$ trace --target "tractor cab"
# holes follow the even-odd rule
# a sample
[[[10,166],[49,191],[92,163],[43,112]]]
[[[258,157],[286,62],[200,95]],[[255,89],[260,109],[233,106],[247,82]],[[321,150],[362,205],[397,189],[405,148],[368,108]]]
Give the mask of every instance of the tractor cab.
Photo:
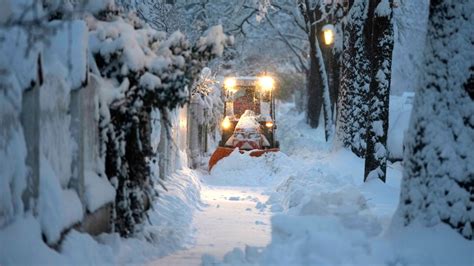
[[[225,79],[223,88],[225,97],[224,116],[221,126],[222,134],[222,138],[217,149],[211,157],[209,164],[209,169],[222,158],[226,157],[236,148],[242,151],[250,151],[250,156],[259,156],[267,152],[279,151],[279,144],[276,139],[275,106],[275,101],[273,96],[273,92],[275,88],[275,83],[272,77],[266,76],[262,77],[229,77]]]

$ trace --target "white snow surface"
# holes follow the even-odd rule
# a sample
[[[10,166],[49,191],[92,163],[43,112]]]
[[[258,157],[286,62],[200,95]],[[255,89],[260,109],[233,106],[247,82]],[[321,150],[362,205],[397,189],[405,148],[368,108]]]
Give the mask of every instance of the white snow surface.
[[[4,227],[0,227],[0,265],[125,265],[129,264],[138,265],[146,264],[193,242],[192,234],[193,230],[191,221],[195,210],[201,207],[199,173],[185,168],[178,171],[170,177],[166,192],[157,187],[162,196],[154,205],[150,215],[151,224],[144,227],[145,234],[138,238],[123,239],[117,234],[102,234],[96,237],[73,230],[66,234],[62,243],[57,251],[47,246],[42,239],[42,232],[46,234],[47,240],[57,238],[62,223],[73,223],[77,219],[75,211],[77,207],[72,205],[80,203],[75,192],[68,190],[62,190],[57,179],[52,177],[53,171],[50,167],[45,169],[42,176],[40,189],[47,189],[50,193],[41,195],[46,196],[39,202],[39,207],[42,214],[39,219],[28,213],[16,216]],[[53,203],[57,208],[45,208]]]
[[[324,141],[324,132],[320,129],[310,129],[304,121],[304,115],[295,113],[294,106],[281,104],[278,116],[282,152],[269,154],[256,158],[237,152],[222,160],[208,173],[183,168],[166,179],[167,192],[158,183],[156,188],[161,195],[150,213],[151,225],[146,226],[141,239],[122,239],[116,234],[103,234],[95,238],[73,230],[66,234],[58,252],[50,248],[41,240],[41,231],[57,238],[54,223],[73,223],[74,213],[49,214],[50,231],[41,230],[47,220],[38,220],[29,213],[13,217],[14,221],[0,229],[0,265],[23,264],[77,265],[132,264],[163,265],[212,265],[216,264],[239,265],[247,264],[268,265],[398,264],[409,265],[473,265],[473,243],[466,240],[445,226],[426,228],[415,225],[405,229],[391,227],[392,216],[398,204],[402,166],[399,162],[388,165],[388,176],[386,185],[375,179],[363,184],[363,161],[345,149],[334,149]],[[56,192],[48,196],[43,204],[66,197],[56,178],[42,180]],[[49,170],[41,177],[49,177],[53,171]],[[74,202],[70,198],[63,201]]]
[[[242,155],[237,149],[224,159],[219,161],[213,168],[211,173],[206,179],[206,183],[210,185],[225,186],[238,186],[261,187],[266,187],[271,188],[273,187],[283,180],[283,178],[290,175],[294,169],[290,166],[293,164],[291,159],[283,153],[277,152],[267,153],[260,157],[250,157],[249,152],[244,152]]]
[[[236,248],[223,256],[204,255],[202,261],[203,265],[242,265],[246,264],[263,265],[339,265],[343,264],[368,265],[388,265],[392,264],[415,265],[472,265],[474,261],[472,254],[474,243],[468,241],[446,226],[426,228],[415,225],[405,228],[391,227],[392,217],[398,205],[402,172],[403,168],[399,162],[388,165],[388,176],[386,184],[376,179],[363,183],[364,162],[347,150],[333,148],[324,142],[324,133],[322,129],[312,130],[305,124],[304,115],[295,113],[291,105],[281,107],[279,124],[282,148],[289,156],[287,163],[292,171],[284,172],[278,185],[271,186],[272,182],[264,183],[266,194],[270,195],[268,201],[258,204],[257,209],[263,206],[272,210],[271,225],[271,241],[265,248],[248,246],[244,248]],[[230,175],[234,170],[225,172],[228,181],[218,180],[227,185],[235,183],[240,185],[236,174]],[[228,160],[235,160],[235,157],[229,157],[216,166],[216,171],[230,169]],[[259,167],[250,163],[256,158],[248,158],[246,164],[256,173],[265,172],[265,167]],[[252,170],[244,169],[241,178],[245,178]],[[205,182],[213,182],[212,177],[218,174],[214,171]],[[246,165],[237,160],[236,165]]]
[[[249,130],[253,129],[257,130],[260,126],[258,122],[257,121],[257,117],[254,112],[250,110],[246,110],[241,116],[236,126],[236,129],[249,129]]]
[[[110,202],[114,202],[116,193],[115,189],[108,180],[99,176],[94,172],[89,170],[85,172],[85,176],[84,181],[86,205],[88,212],[92,213],[101,207]]]
[[[62,190],[60,181],[48,160],[42,155],[41,160],[39,187],[38,211],[39,217],[38,216],[42,231],[45,234],[47,242],[53,244],[59,240],[62,230],[69,227],[82,220],[83,214],[82,206],[78,196],[74,190],[66,189]]]

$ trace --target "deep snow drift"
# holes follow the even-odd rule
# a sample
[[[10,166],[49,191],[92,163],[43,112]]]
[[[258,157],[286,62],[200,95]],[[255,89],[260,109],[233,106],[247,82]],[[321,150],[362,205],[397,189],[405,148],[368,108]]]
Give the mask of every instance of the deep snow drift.
[[[398,228],[390,223],[398,204],[401,178],[403,169],[400,162],[389,164],[387,184],[375,179],[363,183],[364,162],[345,149],[333,148],[325,143],[323,130],[310,129],[304,122],[304,116],[294,112],[290,104],[280,107],[280,138],[282,149],[290,156],[276,156],[281,159],[276,165],[290,168],[277,173],[283,174],[277,178],[269,178],[281,183],[267,182],[265,190],[270,194],[269,200],[261,205],[272,209],[271,225],[272,235],[270,244],[262,250],[253,247],[237,248],[225,255],[222,260],[209,255],[203,256],[203,264],[212,265],[221,263],[235,265],[250,264],[273,265],[354,264],[358,265],[381,264],[472,265],[474,261],[472,254],[474,244],[464,239],[445,226],[426,228],[415,226],[407,228]],[[265,181],[265,164],[257,164],[258,159],[265,162],[265,158],[256,159],[234,154],[232,160],[226,160],[216,166],[212,173],[220,173],[218,182],[231,184],[236,176],[231,165],[248,165],[242,178],[249,174]],[[404,113],[404,108],[399,106],[393,109]],[[394,104],[404,104],[404,101],[393,101]],[[404,139],[401,135],[396,139]]]
[[[0,230],[0,265],[108,265],[145,264],[176,250],[193,241],[191,222],[193,214],[200,205],[200,188],[199,173],[186,168],[182,168],[168,178],[167,182],[166,191],[158,184],[156,188],[160,193],[160,197],[149,214],[151,224],[145,226],[141,239],[132,238],[128,239],[121,238],[118,234],[102,234],[95,238],[89,235],[73,230],[66,234],[61,246],[56,250],[49,247],[42,241],[40,222],[30,214],[19,216],[8,226]]]
[[[142,239],[124,239],[115,234],[103,234],[95,238],[73,230],[67,235],[58,251],[49,248],[41,239],[40,222],[30,215],[20,217],[9,226],[0,230],[0,264],[51,264],[55,265],[74,264],[149,264],[153,265],[213,263],[279,265],[337,264],[472,265],[474,245],[446,227],[424,228],[414,226],[402,230],[391,225],[392,216],[398,204],[402,166],[400,162],[389,164],[387,184],[375,179],[363,184],[363,161],[344,149],[333,148],[324,142],[324,131],[311,129],[304,123],[304,115],[296,113],[290,103],[279,107],[279,128],[282,153],[271,153],[258,158],[235,152],[215,166],[210,174],[183,168],[168,178],[166,191],[160,186],[155,187],[161,195],[150,214],[151,225],[146,226]],[[392,109],[405,113],[406,107],[396,106]],[[403,99],[392,103],[406,104]]]

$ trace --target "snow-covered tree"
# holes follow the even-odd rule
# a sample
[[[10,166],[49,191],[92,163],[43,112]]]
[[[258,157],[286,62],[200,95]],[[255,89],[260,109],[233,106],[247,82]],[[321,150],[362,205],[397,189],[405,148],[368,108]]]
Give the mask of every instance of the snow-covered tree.
[[[432,226],[442,223],[446,224],[467,239],[474,239],[473,229],[474,223],[474,152],[474,106],[472,94],[474,66],[474,2],[467,0],[436,0],[430,2],[428,29],[421,80],[417,90],[409,129],[405,138],[405,166],[399,206],[396,217],[401,224],[407,225],[417,222],[427,226]]]
[[[343,20],[343,47],[341,63],[341,80],[338,104],[338,111],[337,132],[338,138],[344,146],[351,149],[354,153],[360,157],[364,157],[366,148],[366,117],[368,112],[367,97],[369,89],[370,78],[369,71],[369,65],[366,52],[366,43],[364,39],[364,24],[367,18],[368,3],[363,0],[356,0],[348,7],[347,14]]]
[[[371,178],[379,178],[385,182],[386,176],[386,167],[388,154],[387,145],[387,141],[389,118],[389,100],[391,75],[392,55],[394,43],[394,37],[392,20],[393,14],[392,8],[393,2],[388,0],[371,0],[369,4],[367,25],[369,34],[367,42],[370,65],[371,79],[368,97],[369,110],[367,117],[367,142],[364,180]]]
[[[297,1],[298,9],[304,22],[303,27],[307,35],[309,46],[309,56],[310,62],[307,74],[308,78],[307,87],[307,117],[309,125],[314,128],[319,127],[319,119],[322,107],[324,110],[325,130],[326,140],[332,138],[333,132],[332,111],[330,101],[329,82],[323,55],[321,48],[322,42],[320,35],[323,24],[328,14],[325,9],[325,4],[319,1],[302,1]]]

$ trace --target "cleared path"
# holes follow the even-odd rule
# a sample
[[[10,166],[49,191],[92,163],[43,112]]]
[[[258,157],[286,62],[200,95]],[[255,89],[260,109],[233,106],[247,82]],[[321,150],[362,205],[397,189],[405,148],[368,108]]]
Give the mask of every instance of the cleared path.
[[[195,245],[185,250],[181,250],[151,263],[150,265],[200,265],[201,261],[202,255],[209,254],[222,261],[224,254],[235,248],[245,248],[246,245],[261,247],[265,246],[269,243],[271,231],[270,220],[271,212],[266,208],[261,208],[261,203],[266,202],[268,197],[262,194],[262,190],[258,188],[240,187],[228,187],[202,186],[201,197],[206,206],[203,210],[196,212],[193,221],[193,225],[195,229]]]

